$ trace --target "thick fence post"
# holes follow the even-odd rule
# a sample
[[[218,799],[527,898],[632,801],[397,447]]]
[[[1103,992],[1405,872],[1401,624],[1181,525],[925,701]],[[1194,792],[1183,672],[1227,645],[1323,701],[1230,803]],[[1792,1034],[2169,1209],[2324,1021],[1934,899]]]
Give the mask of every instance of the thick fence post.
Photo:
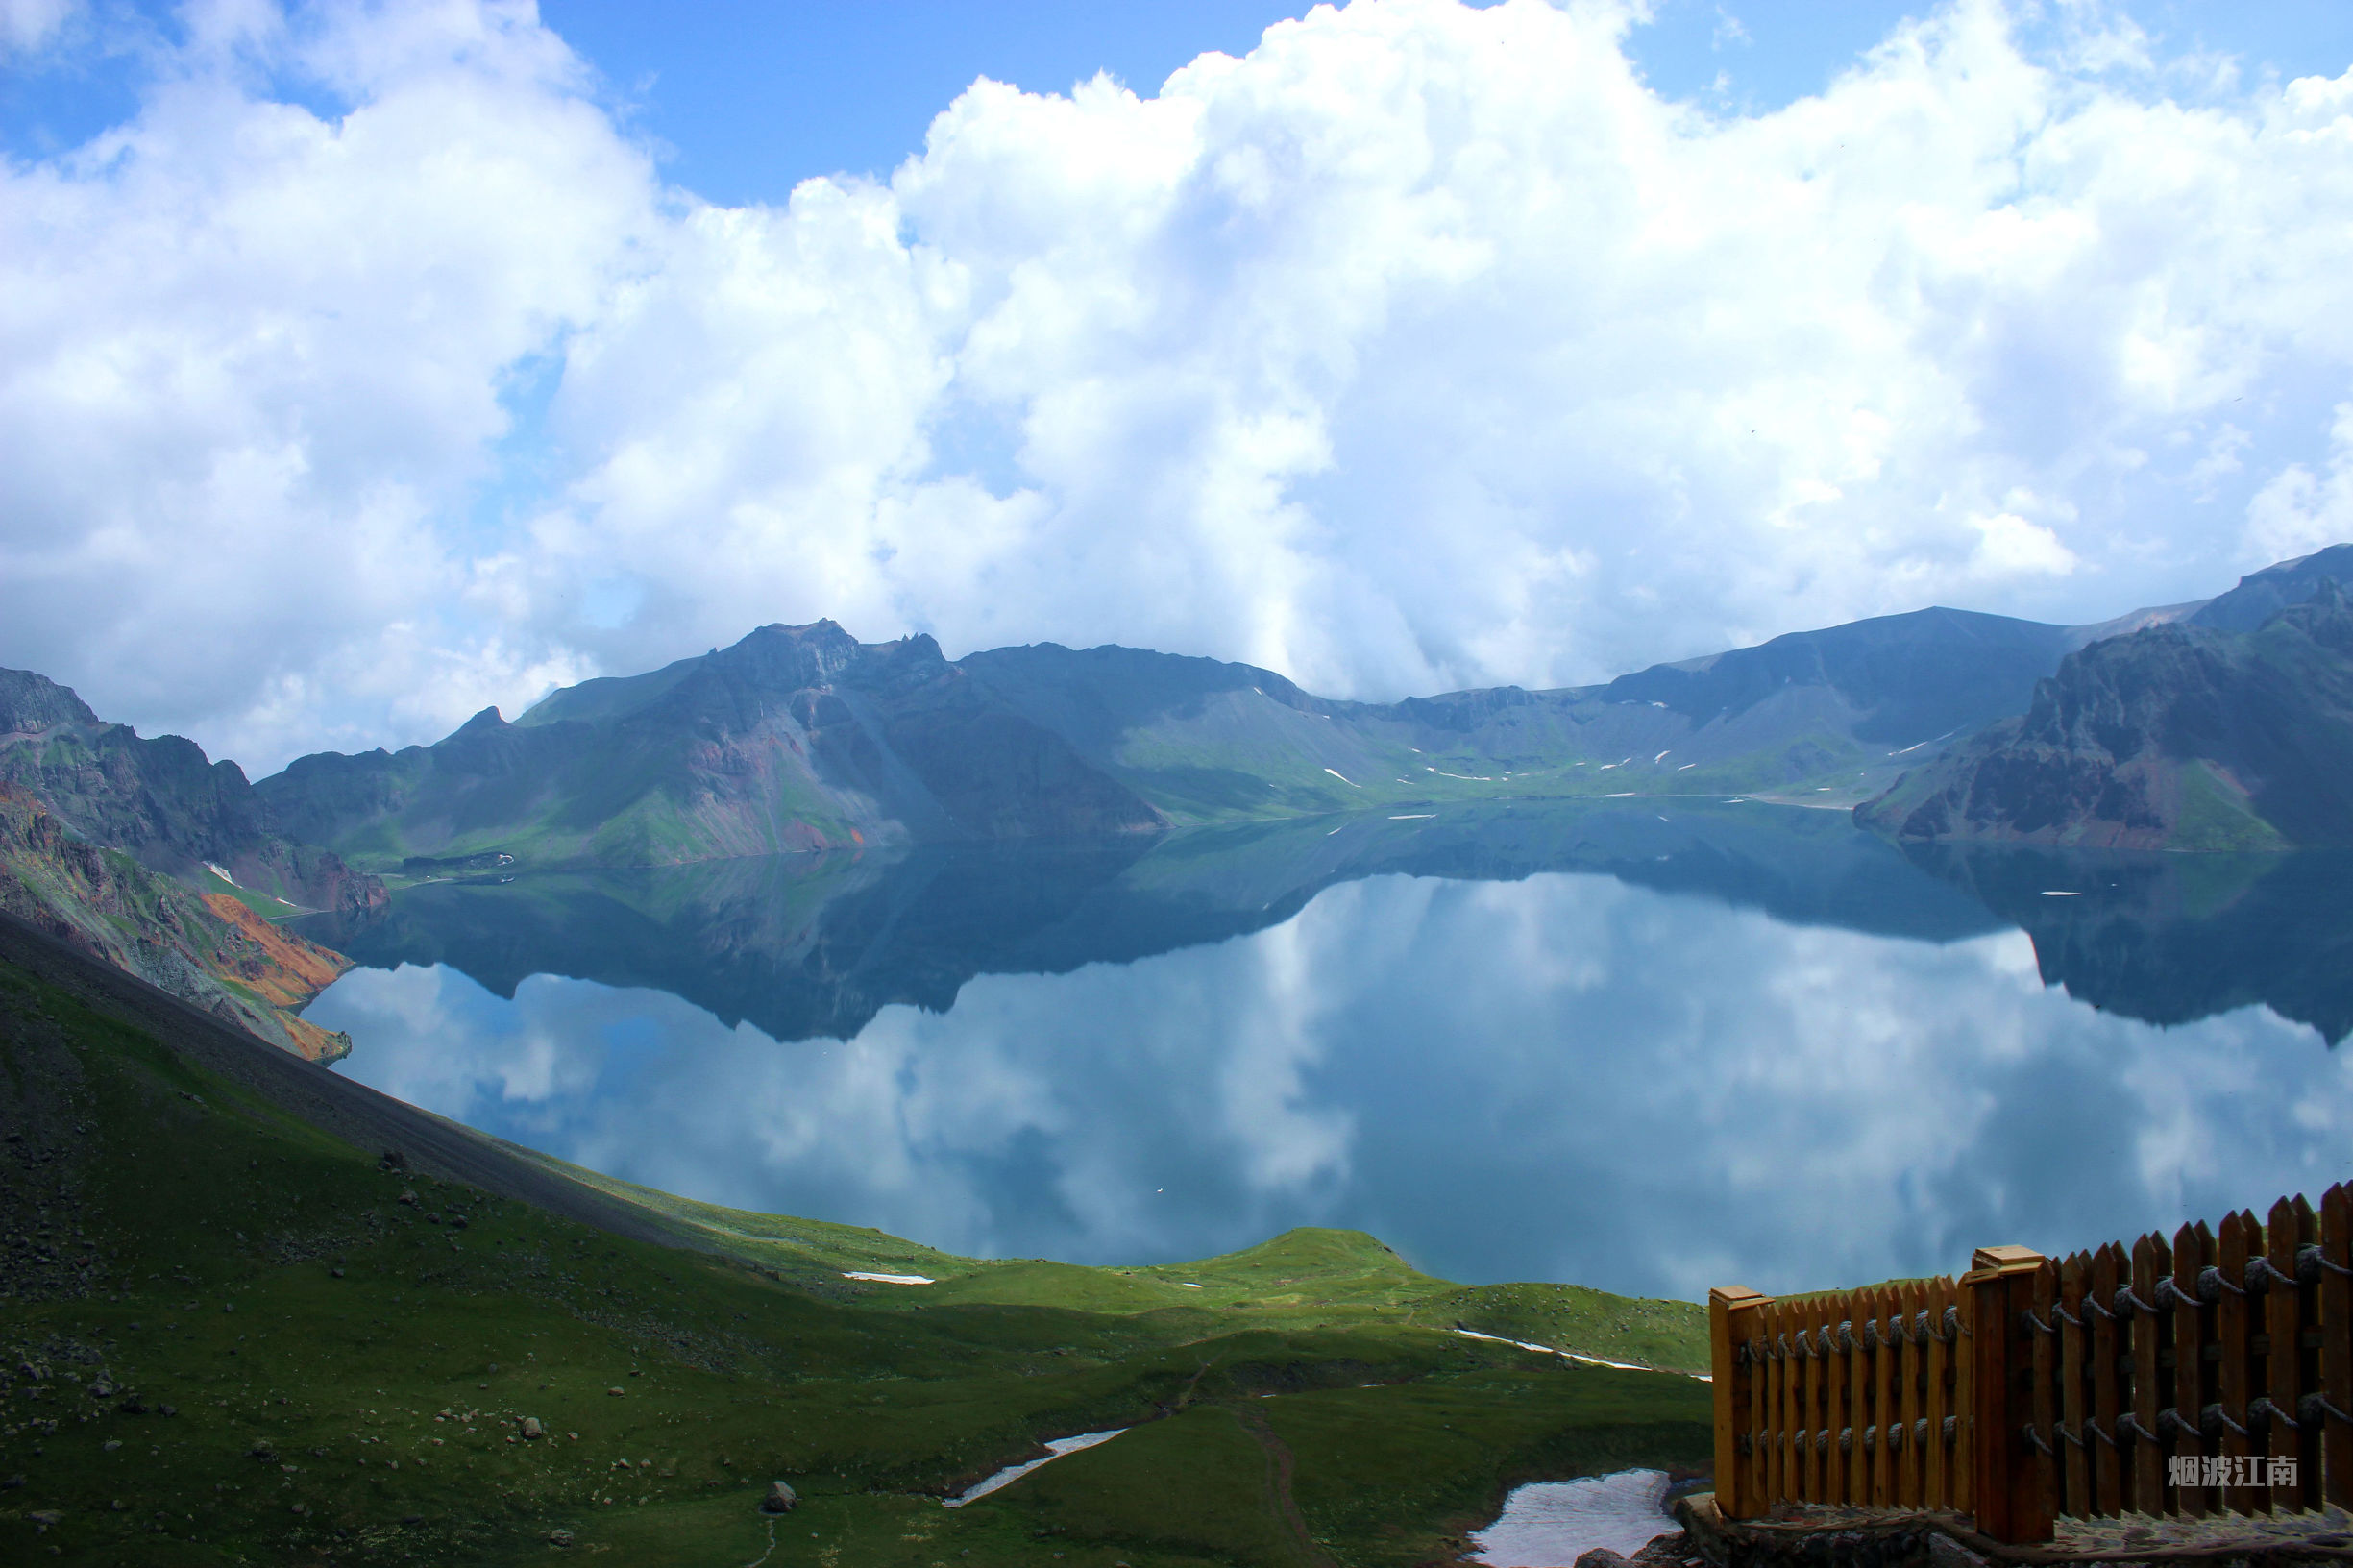
[[[1760,1335],[1767,1297],[1742,1286],[1711,1288],[1709,1300],[1716,1502],[1724,1518],[1755,1518],[1765,1507],[1752,1416],[1752,1385],[1764,1370],[1743,1354],[1748,1343]]]
[[[1969,1429],[1961,1438],[1972,1445],[1971,1497],[1952,1499],[1952,1506],[1972,1510],[1980,1532],[2003,1542],[2040,1541],[2052,1537],[2052,1510],[2025,1436],[2033,1410],[2032,1350],[2021,1318],[2032,1300],[2036,1280],[2047,1260],[2022,1246],[1977,1248],[1971,1270],[1960,1283],[1973,1298],[1972,1339],[1963,1350],[1973,1367],[1972,1409],[1966,1412]]]
[[[2318,1284],[2318,1314],[2322,1342],[2316,1369],[2321,1399],[2341,1414],[2333,1416],[2321,1409],[2320,1466],[2324,1504],[2353,1509],[2353,1188],[2339,1183],[2324,1193],[2319,1215],[2319,1251],[2314,1260],[2321,1277]]]

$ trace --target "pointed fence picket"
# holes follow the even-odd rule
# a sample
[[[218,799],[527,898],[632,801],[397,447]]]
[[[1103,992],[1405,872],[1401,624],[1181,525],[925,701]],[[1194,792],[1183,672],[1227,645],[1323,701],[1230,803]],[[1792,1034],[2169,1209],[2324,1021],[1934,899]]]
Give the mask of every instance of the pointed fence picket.
[[[2014,1246],[1979,1249],[1967,1274],[1777,1299],[1735,1286],[1710,1292],[1719,1508],[1729,1518],[1756,1518],[1783,1502],[1961,1512],[1997,1540],[2048,1539],[2054,1519],[2136,1512],[2187,1516],[2292,1513],[2353,1506],[2353,1188],[2339,1184],[2318,1204],[2282,1197],[2261,1219],[2253,1212],[2053,1260]]]

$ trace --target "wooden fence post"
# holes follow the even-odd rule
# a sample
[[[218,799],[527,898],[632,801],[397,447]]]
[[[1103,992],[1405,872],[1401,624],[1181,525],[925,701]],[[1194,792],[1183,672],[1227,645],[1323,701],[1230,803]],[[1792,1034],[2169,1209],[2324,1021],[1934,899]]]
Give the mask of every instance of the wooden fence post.
[[[2319,1315],[2322,1337],[2318,1371],[2321,1394],[2338,1410],[2353,1416],[2353,1189],[2341,1183],[2330,1188],[2322,1198],[2319,1225],[2322,1269],[2319,1290]],[[2353,1423],[2323,1413],[2320,1465],[2324,1503],[2353,1509]]]
[[[1963,1439],[1972,1446],[1971,1497],[1950,1499],[1949,1506],[1971,1509],[1982,1533],[2003,1542],[2040,1541],[2052,1537],[2052,1509],[2023,1433],[2031,1417],[2033,1347],[2024,1341],[2022,1315],[2033,1298],[2034,1286],[2047,1260],[2022,1246],[1977,1248],[1970,1271],[1959,1284],[1973,1296],[1972,1339],[1964,1349],[1973,1368],[1972,1407]]]
[[[1714,1287],[1709,1294],[1716,1498],[1719,1510],[1726,1518],[1750,1518],[1765,1511],[1758,1471],[1761,1454],[1741,1452],[1743,1438],[1751,1437],[1751,1384],[1764,1371],[1742,1354],[1749,1340],[1760,1334],[1767,1297],[1742,1286]]]

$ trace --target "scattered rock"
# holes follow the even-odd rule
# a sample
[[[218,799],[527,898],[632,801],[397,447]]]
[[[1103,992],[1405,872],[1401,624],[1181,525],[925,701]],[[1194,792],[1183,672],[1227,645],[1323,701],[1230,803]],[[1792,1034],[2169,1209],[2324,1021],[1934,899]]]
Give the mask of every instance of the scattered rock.
[[[1677,1531],[1654,1538],[1640,1549],[1628,1560],[1631,1568],[1683,1568],[1684,1564],[1702,1559],[1686,1531]]]
[[[43,1529],[62,1523],[63,1516],[61,1510],[49,1509],[32,1511],[26,1517]]]
[[[1575,1568],[1626,1568],[1628,1559],[1620,1554],[1606,1547],[1596,1547],[1585,1552],[1577,1558]]]
[[[1927,1556],[1932,1568],[1987,1568],[1986,1559],[1949,1536],[1932,1531],[1927,1539]]]
[[[535,1417],[525,1417],[521,1425],[521,1434],[524,1438],[534,1440],[545,1435],[545,1430],[542,1423]]]
[[[413,1188],[405,1188],[399,1196],[397,1202],[413,1208],[419,1205],[419,1197]]]
[[[94,1382],[88,1385],[87,1391],[91,1397],[102,1399],[111,1397],[115,1390],[111,1384],[102,1379]]]
[[[766,1513],[781,1513],[790,1511],[797,1506],[797,1496],[794,1489],[782,1480],[772,1482],[772,1486],[761,1501],[760,1509]]]
[[[123,1446],[120,1439],[110,1439],[102,1444],[102,1451],[109,1453],[115,1452]]]
[[[141,1399],[135,1393],[121,1401],[117,1408],[120,1412],[129,1415],[139,1415],[147,1413],[149,1409]]]
[[[276,1462],[277,1455],[271,1444],[265,1439],[257,1439],[249,1450],[249,1457],[267,1462]]]
[[[624,1389],[619,1386],[608,1387],[607,1392],[609,1396],[620,1397],[624,1395]]]
[[[574,1538],[573,1533],[567,1530],[558,1528],[551,1531],[547,1538],[551,1545],[561,1548],[568,1548],[573,1544]]]

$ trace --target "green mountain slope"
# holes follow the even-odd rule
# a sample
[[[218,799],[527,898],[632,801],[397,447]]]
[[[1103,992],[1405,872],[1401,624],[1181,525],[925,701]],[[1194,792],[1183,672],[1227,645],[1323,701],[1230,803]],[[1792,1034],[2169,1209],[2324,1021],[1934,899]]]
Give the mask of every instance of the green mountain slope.
[[[1243,1253],[1184,1266],[1123,1270],[952,1258],[868,1231],[709,1208],[571,1171],[370,1092],[0,918],[0,1556],[168,1564],[305,1561],[545,1561],[557,1545],[639,1565],[810,1559],[845,1567],[1035,1560],[1048,1549],[1104,1564],[1409,1564],[1451,1556],[1514,1482],[1648,1464],[1703,1466],[1709,1444],[1705,1385],[1679,1373],[1610,1370],[1459,1333],[1501,1332],[1610,1359],[1701,1365],[1704,1316],[1691,1304],[1631,1302],[1560,1286],[1449,1287],[1356,1233],[1296,1232]],[[939,1500],[1067,1433],[1135,1428],[961,1509]],[[756,1504],[777,1479],[800,1494],[792,1513],[764,1516]],[[849,1273],[926,1274],[936,1286],[857,1282]]]
[[[2197,850],[2254,850],[2353,845],[2353,608],[2333,579],[2321,579],[2312,600],[2277,612],[2250,633],[2171,624],[2095,644],[2066,659],[2024,717],[1999,723],[1912,774],[1856,813],[1863,824],[1906,840],[1954,839]]]
[[[0,670],[0,782],[12,783],[37,798],[77,837],[131,854],[150,870],[209,892],[233,889],[274,916],[307,909],[357,914],[383,907],[384,890],[375,879],[355,873],[314,839],[298,839],[281,831],[236,763],[209,762],[197,745],[178,736],[140,738],[130,726],[102,722],[72,691],[30,672]]]
[[[1860,781],[1896,771],[1890,756],[2018,711],[2071,644],[2069,628],[1938,608],[1780,637],[1760,646],[1632,674],[1602,686],[1532,692],[1510,686],[1378,705],[1313,698],[1272,671],[1116,648],[1072,650],[1052,644],[974,653],[960,662],[992,693],[1137,790],[1176,821],[1206,821],[1468,798],[1818,789],[1855,794]]]

